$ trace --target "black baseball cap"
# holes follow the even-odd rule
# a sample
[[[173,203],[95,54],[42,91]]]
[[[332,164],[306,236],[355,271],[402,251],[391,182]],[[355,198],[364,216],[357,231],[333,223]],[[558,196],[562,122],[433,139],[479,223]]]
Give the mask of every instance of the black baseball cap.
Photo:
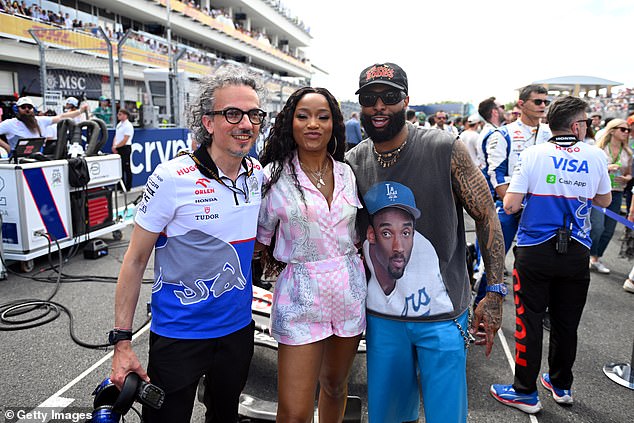
[[[365,88],[373,84],[385,84],[399,89],[408,94],[408,85],[407,76],[404,70],[394,63],[384,63],[382,64],[375,64],[366,68],[361,72],[359,80],[359,88],[354,94],[358,94]]]

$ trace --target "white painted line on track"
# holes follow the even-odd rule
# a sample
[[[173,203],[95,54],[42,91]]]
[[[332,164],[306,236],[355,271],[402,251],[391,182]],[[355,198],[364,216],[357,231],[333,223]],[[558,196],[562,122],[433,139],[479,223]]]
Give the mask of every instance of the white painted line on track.
[[[505,337],[502,329],[500,328],[498,331],[499,339],[510,367],[513,375],[515,374],[515,364],[514,359],[508,344]],[[528,414],[531,423],[538,423],[538,420],[536,416],[531,414]]]
[[[87,376],[109,359],[111,359],[113,355],[113,351],[111,351],[100,359],[71,381],[42,403],[35,408],[35,410],[46,407],[60,408],[60,410],[71,404],[75,400],[72,398],[64,398],[60,396]],[[150,322],[149,322],[139,330],[133,337],[133,341],[148,330],[150,327]],[[44,423],[48,422],[48,420],[43,421],[39,419],[39,422]]]
[[[515,365],[513,356],[511,352],[508,344],[504,335],[502,328],[498,329],[498,333],[504,352],[510,367],[513,374],[514,376],[514,370]]]

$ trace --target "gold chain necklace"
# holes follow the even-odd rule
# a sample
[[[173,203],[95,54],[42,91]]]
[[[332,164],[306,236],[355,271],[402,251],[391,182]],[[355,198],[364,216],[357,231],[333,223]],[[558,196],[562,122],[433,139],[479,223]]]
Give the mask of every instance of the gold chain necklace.
[[[375,157],[377,161],[381,167],[386,168],[390,167],[395,164],[398,160],[400,153],[407,143],[407,137],[404,142],[397,148],[393,150],[386,152],[378,152],[374,144],[373,145],[373,150]]]
[[[315,171],[308,169],[300,160],[300,164],[305,173],[314,180],[316,187],[320,189],[327,184],[326,183],[323,178],[326,174],[329,168],[329,164],[330,160],[326,157],[326,163],[321,167],[323,168]]]

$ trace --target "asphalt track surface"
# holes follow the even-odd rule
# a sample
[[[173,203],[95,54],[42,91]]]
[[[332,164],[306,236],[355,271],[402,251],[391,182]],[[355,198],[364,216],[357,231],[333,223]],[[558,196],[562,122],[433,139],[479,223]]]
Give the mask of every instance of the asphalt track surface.
[[[534,417],[500,404],[488,394],[491,383],[511,383],[514,346],[515,315],[512,295],[506,296],[502,329],[497,336],[491,357],[486,359],[482,347],[472,347],[468,355],[469,422],[529,422],[534,423],[585,422],[633,422],[634,391],[618,385],[605,376],[602,370],[604,364],[630,362],[634,339],[634,294],[625,293],[621,284],[634,263],[618,256],[623,227],[620,224],[603,260],[612,271],[608,276],[593,273],[588,300],[580,326],[577,360],[574,368],[575,380],[573,387],[575,403],[571,408],[557,405],[542,387],[538,388],[544,409]],[[41,417],[50,417],[51,407],[66,413],[66,419],[49,421],[83,421],[80,414],[92,411],[91,391],[110,373],[111,349],[88,349],[74,343],[69,334],[69,316],[63,313],[56,320],[38,327],[17,331],[0,331],[0,421],[15,422],[9,417],[31,411],[31,418],[22,421],[47,421]],[[131,227],[123,229],[123,241],[117,241],[108,236],[103,238],[109,246],[109,254],[96,260],[84,259],[81,249],[64,263],[63,274],[80,276],[73,281],[63,281],[53,300],[72,312],[76,337],[89,344],[103,344],[113,324],[114,282],[93,282],[88,276],[103,276],[116,277],[126,249]],[[257,346],[245,392],[263,399],[274,401],[276,394],[276,352],[267,348]],[[55,289],[55,283],[36,281],[10,273],[7,279],[0,282],[0,303],[18,299],[48,299]],[[143,362],[147,359],[148,330],[142,326],[146,318],[146,304],[150,298],[150,284],[144,284],[142,289],[134,324],[135,329],[142,328],[133,341],[134,348]],[[349,387],[349,394],[361,397],[363,404],[363,421],[367,423],[366,398],[365,355],[358,355],[355,360]],[[42,270],[48,267],[47,256],[35,260],[35,271],[24,276],[41,276],[51,273]],[[192,422],[203,422],[204,409],[201,403],[196,403]],[[542,369],[546,372],[548,337],[545,331]],[[473,223],[468,219],[468,239],[473,240]],[[128,422],[141,421],[131,412],[125,417]],[[512,252],[507,257],[507,268],[512,268]],[[150,265],[145,276],[150,279],[154,270]],[[15,262],[10,269],[18,269]],[[425,421],[422,413],[419,421]]]

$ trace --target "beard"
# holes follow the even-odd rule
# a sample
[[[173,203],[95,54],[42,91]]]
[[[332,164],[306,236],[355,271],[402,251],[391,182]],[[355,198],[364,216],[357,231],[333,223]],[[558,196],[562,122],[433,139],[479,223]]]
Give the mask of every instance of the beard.
[[[35,134],[41,135],[40,129],[36,118],[33,114],[18,114],[17,119],[24,123],[24,124],[30,132],[37,133]]]
[[[388,273],[393,279],[397,280],[401,278],[404,274],[405,269],[409,260],[409,258],[402,254],[395,254],[394,256],[390,257],[390,260],[394,258],[398,258],[404,260],[404,264],[403,267],[397,268],[394,267],[390,264],[388,264],[387,269]]]
[[[388,141],[394,138],[401,130],[405,124],[406,118],[405,108],[400,111],[392,114],[382,114],[370,115],[362,113],[361,116],[361,122],[366,132],[373,142],[380,143]],[[389,122],[385,127],[378,129],[373,126],[372,119],[373,116],[385,116],[389,117]]]

